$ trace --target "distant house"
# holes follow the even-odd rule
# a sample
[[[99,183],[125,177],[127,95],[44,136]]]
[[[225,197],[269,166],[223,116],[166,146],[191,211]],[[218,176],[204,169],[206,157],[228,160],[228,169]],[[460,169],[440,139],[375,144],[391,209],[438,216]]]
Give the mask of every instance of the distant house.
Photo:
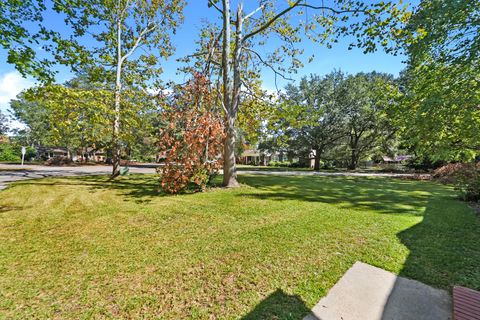
[[[56,157],[60,157],[64,156],[64,157],[68,156],[68,151],[66,148],[58,147],[51,147],[40,146],[36,147],[37,154],[37,158],[41,159],[42,160],[47,160]]]
[[[43,160],[48,160],[57,157],[68,157],[70,156],[73,161],[84,162],[106,162],[106,155],[105,151],[101,150],[97,150],[91,147],[78,149],[69,154],[68,149],[63,147],[53,147],[40,146],[36,147],[37,153],[37,158]]]
[[[74,158],[74,161],[87,162],[105,162],[107,158],[106,152],[103,150],[99,150],[89,147],[81,149],[81,152],[78,152]]]
[[[413,156],[411,155],[398,155],[392,158],[387,156],[382,156],[382,161],[385,163],[401,163],[409,160],[413,158]]]
[[[255,149],[247,149],[240,155],[239,159],[239,163],[242,164],[255,165],[259,165],[261,161],[261,154],[259,150]]]
[[[273,152],[271,153],[259,150],[256,148],[249,148],[244,150],[244,151],[238,158],[238,164],[255,165],[262,165],[267,166],[270,162],[275,161],[282,161],[284,156],[279,152]]]

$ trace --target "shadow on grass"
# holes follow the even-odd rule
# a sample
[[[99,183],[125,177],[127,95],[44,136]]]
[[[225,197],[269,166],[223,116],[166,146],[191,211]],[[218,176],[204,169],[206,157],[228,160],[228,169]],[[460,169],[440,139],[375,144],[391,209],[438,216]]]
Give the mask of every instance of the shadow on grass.
[[[36,185],[59,186],[87,186],[92,194],[98,190],[111,190],[115,191],[119,194],[125,196],[125,201],[134,201],[137,203],[149,203],[153,198],[161,196],[166,196],[166,194],[160,191],[158,181],[154,175],[145,175],[139,174],[137,175],[131,175],[124,177],[120,177],[112,181],[108,176],[99,175],[93,176],[71,177],[54,177],[53,180],[48,179],[36,180],[27,180],[15,182],[18,185]]]
[[[0,213],[3,213],[12,211],[16,211],[24,209],[24,207],[16,206],[8,206],[8,205],[6,206],[0,205]]]
[[[310,311],[303,300],[297,295],[289,295],[280,289],[278,289],[259,303],[253,310],[240,319],[245,320],[269,320],[273,319],[292,320],[302,319],[298,315],[307,315]]]
[[[236,168],[238,172],[246,171],[267,172],[314,172],[312,169],[308,168],[304,168],[282,167],[274,167],[254,166],[241,166]],[[334,172],[334,170],[323,170],[326,172]]]
[[[248,191],[239,194],[239,196],[265,200],[275,200],[282,201],[291,200],[334,204],[341,208],[348,209],[371,209],[382,213],[422,215],[422,210],[426,205],[428,200],[431,196],[450,199],[455,196],[446,191],[441,191],[433,185],[418,181],[411,181],[391,178],[345,177],[291,176],[287,178],[273,175],[260,177],[246,176],[240,176],[240,182],[255,188],[255,192]]]
[[[455,285],[461,285],[480,290],[480,220],[467,205],[459,206],[458,201],[430,201],[425,209],[422,221],[412,227],[396,234],[400,241],[409,249],[410,253],[400,273],[401,276],[414,279],[433,286],[449,290]]]
[[[421,222],[397,234],[400,241],[408,248],[410,252],[399,275],[405,278],[413,279],[434,287],[444,289],[450,294],[453,286],[458,285],[464,286],[480,291],[480,219],[465,204],[463,208],[453,201],[429,201]],[[404,286],[405,281],[398,277],[385,305],[383,312],[382,319],[391,319],[404,309],[404,303],[408,303],[408,291],[413,289]],[[424,315],[429,314],[429,319],[445,319],[451,316],[451,306],[447,298],[437,292],[425,291],[426,305],[419,305]],[[413,311],[420,312],[420,310],[408,309],[411,313],[405,318],[415,318]]]
[[[263,177],[241,176],[241,182],[255,188],[238,194],[238,196],[264,200],[321,202],[352,210],[360,209],[373,210],[379,213],[394,215],[407,215],[423,217],[421,222],[397,234],[398,239],[411,251],[399,275],[417,280],[432,286],[449,290],[454,285],[461,285],[480,290],[480,218],[464,203],[457,199],[457,195],[452,189],[429,182],[404,180],[388,178],[292,176],[287,178],[278,176],[261,176]]]

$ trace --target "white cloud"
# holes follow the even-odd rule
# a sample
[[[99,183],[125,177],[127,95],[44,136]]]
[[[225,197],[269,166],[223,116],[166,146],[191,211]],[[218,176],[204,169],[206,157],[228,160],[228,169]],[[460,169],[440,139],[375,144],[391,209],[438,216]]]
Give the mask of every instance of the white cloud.
[[[23,78],[17,71],[11,71],[0,76],[0,109],[5,110],[8,108],[11,99],[14,99],[21,91],[30,87],[34,85],[34,82],[28,79]]]

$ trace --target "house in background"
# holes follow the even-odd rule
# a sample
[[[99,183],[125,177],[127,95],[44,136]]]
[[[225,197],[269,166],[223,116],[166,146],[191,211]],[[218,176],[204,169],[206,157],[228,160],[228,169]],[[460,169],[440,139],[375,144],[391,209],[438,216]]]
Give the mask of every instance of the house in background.
[[[413,158],[413,156],[411,155],[398,155],[392,158],[387,156],[382,156],[382,159],[383,163],[390,164],[400,164]]]
[[[248,149],[244,150],[242,154],[240,155],[238,163],[240,164],[249,165],[259,165],[261,162],[261,156],[260,151],[255,148],[251,149]]]
[[[102,150],[97,150],[91,147],[83,148],[74,151],[70,154],[67,148],[61,147],[51,147],[39,146],[36,147],[37,155],[36,157],[37,159],[46,161],[53,158],[65,158],[70,157],[72,161],[77,162],[96,162],[98,163],[106,161],[106,152]]]
[[[37,154],[37,158],[41,160],[47,160],[56,157],[66,157],[68,156],[68,152],[67,148],[57,147],[51,147],[39,146],[37,147],[36,148]]]

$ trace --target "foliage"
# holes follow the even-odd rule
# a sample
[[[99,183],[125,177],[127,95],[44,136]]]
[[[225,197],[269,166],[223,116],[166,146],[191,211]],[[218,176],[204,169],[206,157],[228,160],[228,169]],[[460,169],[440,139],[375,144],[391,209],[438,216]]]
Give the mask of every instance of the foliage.
[[[64,146],[70,151],[83,147],[102,147],[111,130],[111,121],[108,115],[110,111],[109,104],[112,98],[110,91],[100,90],[87,90],[80,88],[74,88],[61,85],[47,85],[29,89],[17,100],[12,103],[12,108],[19,119],[27,123],[33,136],[44,136],[40,142],[55,145]]]
[[[0,142],[0,161],[12,161],[12,162],[21,160],[20,159],[20,150],[16,150],[13,145],[4,142]]]
[[[397,118],[403,132],[403,136],[420,155],[427,155],[436,160],[445,160],[466,161],[474,159],[480,152],[479,136],[480,132],[480,66],[480,40],[479,36],[480,8],[477,0],[454,1],[432,0],[423,0],[407,26],[409,30],[419,29],[424,30],[422,39],[410,44],[408,48],[409,59],[407,68],[403,75],[403,88],[404,94],[398,105]]]
[[[71,151],[86,148],[110,151],[113,121],[113,111],[111,107],[113,100],[113,93],[105,88],[101,83],[90,82],[87,77],[79,76],[62,85],[45,85],[29,89],[18,95],[16,99],[11,101],[11,107],[16,118],[27,126],[26,131],[17,132],[16,138],[20,139],[24,145],[65,146]],[[150,95],[139,90],[124,90],[124,107],[121,111],[121,125],[123,129],[119,137],[125,152],[133,158],[140,154],[148,158],[155,157],[153,134],[157,113],[157,107]]]
[[[7,116],[3,113],[2,113],[0,109],[0,136],[3,135],[5,135],[9,130],[9,120]]]
[[[15,134],[15,138],[22,140],[24,145],[49,145],[53,144],[52,138],[50,133],[52,129],[52,123],[50,123],[49,114],[48,110],[45,105],[42,104],[40,99],[33,99],[32,96],[33,90],[28,90],[30,91],[23,92],[17,95],[16,99],[11,100],[10,106],[16,119],[24,124],[26,128],[18,131]]]
[[[300,82],[298,87],[291,85],[287,86],[286,91],[286,100],[282,111],[284,115],[281,119],[286,123],[283,125],[290,129],[291,143],[300,153],[308,157],[313,156],[315,160],[314,169],[319,171],[320,167],[320,161],[325,151],[335,145],[339,140],[345,136],[345,130],[343,116],[341,112],[340,97],[340,86],[344,79],[344,74],[340,72],[333,72],[323,77],[312,75],[308,78],[304,77]],[[313,151],[313,155],[309,154]]]
[[[54,73],[50,68],[53,64],[53,60],[45,58],[38,57],[37,53],[39,44],[45,50],[50,50],[50,46],[48,42],[53,32],[48,30],[43,25],[43,14],[46,9],[45,1],[39,0],[2,0],[0,3],[0,48],[6,50],[7,54],[7,62],[14,65],[17,70],[24,76],[30,75],[41,80],[49,81],[53,79]]]
[[[442,183],[453,183],[455,182],[455,178],[458,172],[459,172],[466,169],[469,165],[469,164],[462,163],[458,162],[460,163],[450,163],[442,166],[434,170],[432,177],[433,178],[438,181]]]
[[[158,168],[161,188],[167,193],[177,193],[184,190],[193,185],[195,189],[203,190],[212,177],[219,172],[222,164],[221,158],[224,135],[224,128],[222,119],[215,113],[211,111],[212,97],[208,87],[208,81],[197,74],[185,87],[177,87],[172,99],[165,99],[161,119],[163,125],[159,133],[159,153],[166,153],[166,158],[164,164]]]
[[[451,163],[434,170],[433,178],[440,182],[445,183],[454,184],[456,190],[458,190],[463,200],[468,201],[480,201],[480,163]]]
[[[348,163],[348,168],[352,170],[356,169],[360,160],[370,154],[391,144],[395,134],[395,128],[392,123],[387,112],[391,97],[389,92],[398,90],[392,75],[373,73],[361,73],[347,77],[341,86],[340,93],[341,112],[344,118],[346,133],[346,141],[347,151],[350,155]]]
[[[308,38],[330,48],[341,36],[350,36],[353,40],[351,47],[361,47],[367,52],[375,51],[379,46],[392,50],[391,41],[408,32],[401,28],[410,15],[407,7],[394,1],[383,1],[379,3],[351,0],[339,0],[331,1],[326,5],[319,5],[316,1],[296,0],[281,4],[274,0],[251,1],[244,9],[243,2],[239,2],[235,10],[232,0],[208,0],[209,7],[220,13],[221,19],[210,21],[202,28],[197,51],[184,59],[191,65],[186,68],[192,68],[205,74],[213,81],[217,82],[215,86],[220,94],[226,117],[226,136],[224,150],[224,186],[239,186],[236,177],[236,156],[235,152],[237,117],[243,107],[242,103],[243,97],[251,85],[256,82],[264,68],[272,71],[276,77],[288,78],[288,73],[293,73],[303,65],[300,59],[303,50],[297,46],[304,38]],[[274,42],[276,50],[266,53],[263,49],[268,42]]]
[[[462,198],[466,201],[480,201],[480,164],[471,164],[463,169],[457,172],[456,177],[455,189],[459,191]]]
[[[290,148],[296,151],[297,155],[308,158],[313,157],[315,161],[314,169],[319,170],[321,166],[321,160],[334,160],[348,163],[349,169],[355,169],[360,160],[381,150],[388,149],[395,137],[395,129],[388,116],[387,109],[392,99],[391,92],[397,88],[392,76],[373,72],[347,76],[337,71],[322,77],[312,75],[308,78],[303,78],[298,87],[291,85],[287,86],[285,99],[278,109],[279,116],[277,120],[281,125],[283,131],[288,136]]]

